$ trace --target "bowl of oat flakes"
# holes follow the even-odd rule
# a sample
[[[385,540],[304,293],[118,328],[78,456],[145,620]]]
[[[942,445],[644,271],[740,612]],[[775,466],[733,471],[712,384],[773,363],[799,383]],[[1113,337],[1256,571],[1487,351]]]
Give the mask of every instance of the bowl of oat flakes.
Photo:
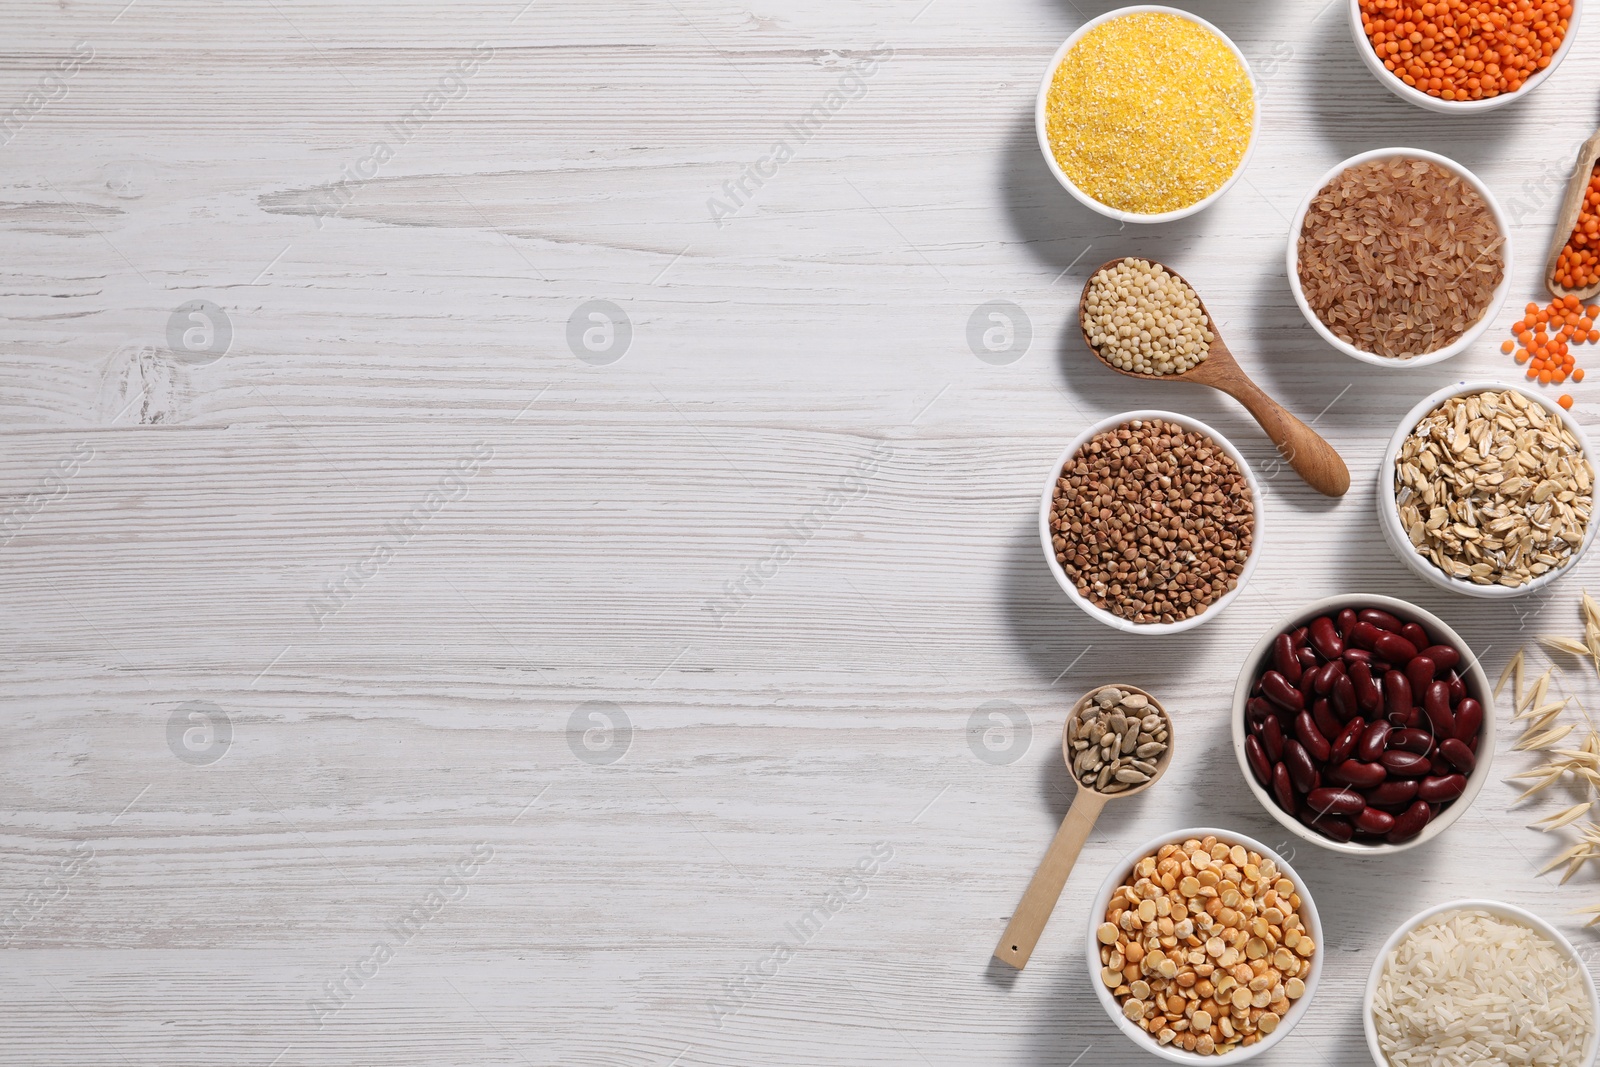
[[[1377,492],[1380,525],[1392,550],[1414,573],[1441,588],[1481,598],[1515,598],[1541,589],[1573,569],[1595,538],[1596,525],[1592,520],[1594,474],[1589,443],[1577,422],[1557,405],[1529,390],[1491,380],[1453,384],[1424,398],[1402,420],[1384,455]]]

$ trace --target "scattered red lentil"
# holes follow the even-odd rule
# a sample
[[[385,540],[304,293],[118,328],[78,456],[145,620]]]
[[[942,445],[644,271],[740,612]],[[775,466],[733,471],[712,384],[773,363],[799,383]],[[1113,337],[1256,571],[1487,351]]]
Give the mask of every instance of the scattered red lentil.
[[[1383,65],[1408,85],[1443,100],[1476,100],[1516,91],[1529,78],[1547,66],[1565,38],[1573,8],[1567,0],[1434,0],[1425,3],[1408,0],[1359,0],[1364,31]]]
[[[1597,162],[1592,173],[1574,230],[1559,255],[1554,274],[1555,281],[1565,289],[1582,290],[1600,282],[1600,162]]]
[[[1523,318],[1510,324],[1516,345],[1509,341],[1502,345],[1502,352],[1514,351],[1514,359],[1518,365],[1527,364],[1526,377],[1541,384],[1563,384],[1570,378],[1574,383],[1583,381],[1584,374],[1571,350],[1578,345],[1600,343],[1600,331],[1594,328],[1600,317],[1600,305],[1584,307],[1577,297],[1569,294],[1542,307],[1536,303],[1526,305]]]

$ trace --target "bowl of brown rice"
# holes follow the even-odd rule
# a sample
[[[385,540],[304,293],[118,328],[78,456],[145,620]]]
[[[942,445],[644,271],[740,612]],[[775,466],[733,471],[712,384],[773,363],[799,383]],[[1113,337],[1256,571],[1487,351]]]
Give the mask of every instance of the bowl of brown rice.
[[[1364,1030],[1373,1062],[1381,1067],[1454,1067],[1466,1064],[1514,1063],[1552,1067],[1589,1067],[1595,1060],[1600,1002],[1593,979],[1571,943],[1553,926],[1526,910],[1495,901],[1471,899],[1448,902],[1423,911],[1402,924],[1378,951],[1365,991]]]
[[[1490,189],[1471,171],[1446,157],[1414,148],[1384,148],[1351,157],[1330,170],[1309,193],[1291,223],[1286,273],[1296,302],[1311,327],[1330,345],[1350,357],[1385,368],[1413,368],[1437,363],[1461,352],[1483,334],[1510,292],[1512,267],[1509,221]]]

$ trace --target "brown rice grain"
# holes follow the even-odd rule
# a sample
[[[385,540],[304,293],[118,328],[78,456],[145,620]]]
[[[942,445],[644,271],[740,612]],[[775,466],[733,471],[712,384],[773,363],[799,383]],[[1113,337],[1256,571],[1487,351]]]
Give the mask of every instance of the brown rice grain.
[[[1371,161],[1346,169],[1314,196],[1298,238],[1298,276],[1306,301],[1321,322],[1339,339],[1365,352],[1405,360],[1450,346],[1482,319],[1505,273],[1504,238],[1488,205],[1471,183],[1429,160],[1396,157]]]

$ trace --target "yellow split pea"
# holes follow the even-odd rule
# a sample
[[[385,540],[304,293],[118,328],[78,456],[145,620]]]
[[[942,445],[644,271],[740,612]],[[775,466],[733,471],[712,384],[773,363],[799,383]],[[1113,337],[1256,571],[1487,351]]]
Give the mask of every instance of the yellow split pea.
[[[1159,11],[1118,16],[1092,29],[1071,48],[1056,70],[1046,100],[1048,137],[1055,160],[1072,183],[1097,202],[1133,214],[1155,214],[1188,208],[1221,188],[1241,164],[1252,134],[1256,104],[1249,72],[1223,39],[1191,20]]]

